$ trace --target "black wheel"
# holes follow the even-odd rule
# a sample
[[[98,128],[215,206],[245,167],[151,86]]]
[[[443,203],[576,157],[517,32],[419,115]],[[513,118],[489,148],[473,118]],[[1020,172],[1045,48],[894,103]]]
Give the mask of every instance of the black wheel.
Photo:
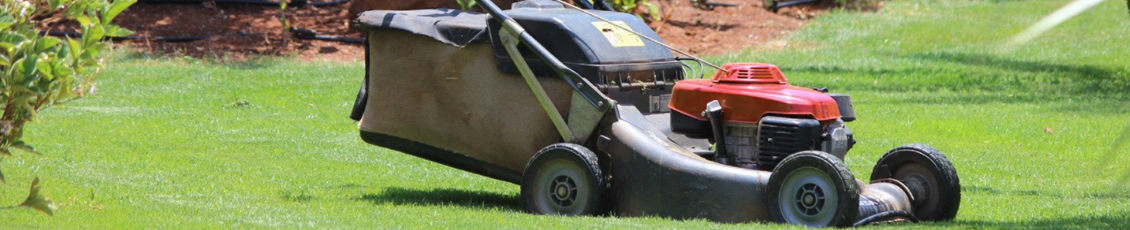
[[[803,151],[788,156],[777,165],[770,177],[766,196],[768,200],[770,214],[774,221],[804,225],[812,227],[824,227],[828,226],[841,227],[851,226],[858,216],[859,194],[859,185],[843,161],[830,154],[819,151]]]
[[[954,219],[958,211],[961,198],[960,182],[956,171],[951,162],[938,150],[923,144],[910,144],[897,147],[886,153],[876,165],[871,177],[872,181],[883,179],[894,179],[904,183],[914,198],[912,202],[913,213],[918,219],[930,221],[941,221]]]
[[[601,214],[605,211],[603,198],[606,194],[607,181],[600,169],[596,155],[588,149],[580,145],[567,143],[561,143],[548,146],[539,151],[525,167],[521,184],[521,197],[528,211],[538,214],[575,215],[592,215]]]

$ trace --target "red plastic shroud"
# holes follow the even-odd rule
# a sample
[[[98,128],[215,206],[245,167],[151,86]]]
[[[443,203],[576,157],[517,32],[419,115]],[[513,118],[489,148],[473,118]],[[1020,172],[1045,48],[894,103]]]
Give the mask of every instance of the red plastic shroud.
[[[668,107],[673,111],[701,120],[708,120],[701,115],[710,101],[718,100],[723,108],[723,118],[724,122],[757,123],[766,115],[778,115],[811,117],[822,122],[829,122],[841,117],[836,102],[828,95],[822,92],[790,85],[777,66],[769,64],[751,63],[734,63],[723,65],[728,72],[718,71],[712,79],[699,79],[683,80],[675,83]]]

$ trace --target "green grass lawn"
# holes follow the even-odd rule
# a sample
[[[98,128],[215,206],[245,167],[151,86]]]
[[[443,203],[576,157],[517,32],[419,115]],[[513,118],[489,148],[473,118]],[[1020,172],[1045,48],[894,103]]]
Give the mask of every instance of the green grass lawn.
[[[461,171],[363,143],[347,115],[363,72],[363,64],[264,60],[235,63],[200,62],[119,54],[101,79],[96,95],[45,111],[39,121],[31,125],[26,139],[45,155],[18,154],[1,163],[9,182],[0,186],[0,206],[20,203],[33,177],[42,177],[44,190],[60,207],[53,218],[26,209],[0,210],[0,229],[42,228],[46,229],[375,228],[575,229],[610,228],[727,228],[740,229],[796,226],[757,224],[720,224],[699,220],[678,221],[660,218],[558,217],[524,214],[517,203],[518,186]],[[868,178],[874,162],[887,150],[904,143],[924,142],[944,151],[956,166],[963,185],[963,202],[956,221],[918,225],[883,225],[888,228],[1130,228],[1130,157],[1125,140],[1130,140],[1130,22],[1125,1],[1109,1],[1026,45],[1010,51],[999,48],[1007,38],[1066,2],[940,0],[887,2],[881,12],[846,12],[827,14],[788,39],[786,48],[764,48],[712,58],[720,62],[768,62],[780,65],[795,85],[829,87],[832,91],[853,94],[859,120],[850,124],[860,142],[845,160],[858,178]]]

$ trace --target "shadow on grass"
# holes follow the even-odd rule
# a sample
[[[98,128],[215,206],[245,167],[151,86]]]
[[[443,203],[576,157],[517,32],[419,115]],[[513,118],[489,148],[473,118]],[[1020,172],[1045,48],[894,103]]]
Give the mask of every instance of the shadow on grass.
[[[395,187],[391,187],[378,194],[365,194],[358,199],[378,204],[382,204],[389,203],[399,205],[453,205],[473,208],[488,209],[496,209],[521,210],[518,196],[514,195],[505,195],[497,193],[444,188],[428,190],[423,190]]]
[[[184,64],[195,65],[223,66],[228,68],[242,70],[254,70],[265,69],[281,65],[279,63],[289,58],[284,56],[255,56],[247,58],[238,59],[234,59],[218,56],[206,56],[202,58],[197,58],[189,56],[173,56],[162,54],[153,54],[141,52],[129,51],[131,52],[123,52],[115,57],[119,62],[135,62],[149,60],[167,60],[173,62],[179,62]]]
[[[505,195],[497,193],[444,188],[439,189],[425,190],[395,187],[391,187],[378,194],[367,194],[358,199],[376,204],[419,205],[439,206],[450,205],[481,209],[490,209],[521,210],[517,195]],[[948,227],[982,229],[986,228],[993,229],[1130,229],[1130,213],[1123,212],[1104,215],[1068,217],[1060,218],[1007,221],[959,220],[947,222],[915,223],[895,223],[892,227],[904,226],[909,227]],[[1009,191],[988,187],[971,186],[963,188],[963,191],[973,193],[987,193],[993,195],[1022,195],[1042,196],[1049,195],[1039,191],[1023,190]],[[1119,193],[1106,198],[1101,195],[1085,195],[1082,197],[1121,199],[1130,198],[1127,194]],[[962,210],[967,212],[972,210]]]
[[[950,68],[939,66],[912,67],[902,66],[861,67],[827,66],[816,65],[806,66],[780,66],[781,70],[788,76],[809,75],[809,78],[791,79],[792,83],[805,87],[827,87],[833,91],[845,90],[850,91],[855,90],[897,93],[924,92],[922,93],[936,92],[940,90],[959,92],[966,91],[997,91],[1004,89],[1016,88],[1011,84],[1016,80],[1008,80],[989,76],[970,69]],[[839,81],[827,81],[827,76],[838,77]]]
[[[1130,68],[1123,67],[1060,63],[1048,61],[1018,60],[1014,58],[972,53],[927,52],[901,56],[901,58],[923,61],[954,64],[961,67],[934,65],[916,66],[910,65],[860,66],[780,66],[785,73],[807,73],[872,77],[856,82],[848,81],[849,86],[855,87],[901,91],[935,90],[941,88],[956,90],[981,89],[1006,89],[1020,92],[1039,91],[1061,91],[1068,90],[1072,93],[1101,95],[1120,91],[1130,87]],[[879,79],[880,76],[894,77],[895,81],[888,79]],[[873,84],[872,80],[887,80],[879,84]]]
[[[814,66],[778,66],[787,76],[791,73],[798,72],[803,72],[823,74],[856,74],[872,76],[893,75],[905,75],[920,74],[924,72],[932,72],[925,69],[898,69],[852,68],[837,66],[821,66],[818,65]]]
[[[294,192],[296,191],[290,191],[281,193],[281,197],[285,200],[295,202],[304,203],[316,199],[314,195],[307,194],[305,190]]]
[[[1111,189],[1106,191],[1089,191],[1077,194],[1066,194],[1054,192],[1049,192],[1033,190],[1013,190],[1001,189],[985,186],[963,186],[961,190],[963,193],[972,194],[981,194],[993,196],[1031,196],[1046,197],[1067,198],[1090,199],[1130,199],[1130,193],[1124,192],[1125,190],[1117,188],[1118,184],[1111,186]]]
[[[1112,78],[1116,78],[1116,71],[1109,69],[1096,66],[1086,65],[1075,65],[1050,62],[1014,60],[1014,59],[981,54],[937,52],[928,52],[908,56],[911,58],[930,61],[939,61],[974,66],[980,66],[1010,70],[1028,72],[1056,73],[1065,78],[1087,78],[1083,81],[1089,81],[1112,82]],[[1124,82],[1119,86],[1124,87],[1128,84]]]
[[[966,66],[988,68],[1007,72],[996,73],[992,72],[984,73],[988,76],[976,76],[985,78],[994,77],[999,78],[1011,75],[1031,75],[1031,78],[1017,78],[1017,80],[1029,80],[1035,82],[1002,82],[1017,86],[1020,91],[1041,91],[1064,92],[1072,95],[1103,96],[1116,92],[1121,92],[1130,86],[1130,76],[1125,76],[1127,69],[1120,70],[1115,67],[1078,64],[1067,64],[1048,61],[1040,61],[1018,60],[1013,58],[971,53],[930,52],[911,55],[907,58],[927,61],[951,63]],[[992,79],[984,82],[992,82]],[[1042,86],[1037,88],[1031,86]]]
[[[978,229],[1130,229],[1130,213],[1121,212],[1123,213],[1111,213],[1102,215],[1084,216],[1078,216],[1058,218],[1006,221],[964,220],[959,220],[948,222],[922,223],[925,225],[939,227],[952,227]]]
[[[962,186],[961,188],[962,192],[969,193],[982,193],[992,195],[1019,195],[1034,196],[1045,195],[1041,192],[1032,190],[1002,190],[995,188],[991,187],[977,186]]]
[[[1002,72],[971,70],[968,74],[984,74],[984,76],[972,76],[972,79],[984,78],[972,81],[987,84],[994,84],[994,78],[1008,78],[1012,75],[1020,75],[1011,80],[999,80],[998,85],[1005,86],[998,94],[966,94],[960,93],[947,97],[928,97],[908,98],[907,102],[926,103],[971,103],[1000,102],[1010,103],[1017,102],[1052,101],[1062,101],[1069,100],[1075,103],[1060,103],[1060,111],[1078,111],[1123,113],[1129,111],[1123,106],[1098,106],[1091,102],[1115,102],[1120,105],[1130,98],[1125,89],[1130,88],[1130,77],[1125,69],[1120,70],[1116,67],[1057,63],[1044,61],[1031,61],[981,54],[932,52],[909,55],[911,59],[950,63],[966,66],[994,69]]]
[[[907,59],[935,63],[921,66],[904,65],[870,66],[781,66],[782,70],[788,74],[797,73],[817,76],[798,80],[804,84],[816,86],[825,86],[833,90],[856,90],[889,93],[908,93],[908,95],[891,102],[914,104],[964,104],[1054,102],[1064,102],[1050,104],[1058,110],[1115,113],[1130,112],[1124,102],[1130,100],[1130,91],[1124,90],[1130,87],[1130,68],[1123,66],[1113,66],[1057,63],[1048,61],[1032,61],[992,55],[969,53],[929,52],[900,56]],[[822,78],[818,76],[837,76],[841,78]]]

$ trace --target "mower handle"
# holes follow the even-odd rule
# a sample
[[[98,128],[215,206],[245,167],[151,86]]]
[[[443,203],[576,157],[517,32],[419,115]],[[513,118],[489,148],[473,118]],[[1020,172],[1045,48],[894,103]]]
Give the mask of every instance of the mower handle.
[[[517,37],[519,41],[536,54],[539,58],[547,63],[554,72],[564,80],[582,97],[593,107],[602,112],[609,111],[611,100],[597,90],[590,82],[568,67],[553,55],[512,18],[502,12],[498,6],[490,0],[479,0],[479,5],[491,15],[495,19],[501,23],[501,27]]]
[[[608,3],[603,0],[592,0],[592,2],[587,1],[583,0],[577,0],[579,1],[574,1],[576,4],[585,9],[592,10],[596,10],[615,11]]]

